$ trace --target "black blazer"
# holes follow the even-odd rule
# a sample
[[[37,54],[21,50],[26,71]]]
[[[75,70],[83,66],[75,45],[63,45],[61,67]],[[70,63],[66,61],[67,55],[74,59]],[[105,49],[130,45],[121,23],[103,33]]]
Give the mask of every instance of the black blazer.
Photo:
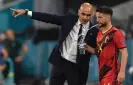
[[[45,13],[33,12],[32,15],[32,19],[33,19],[41,21],[48,23],[55,24],[61,26],[60,34],[59,35],[59,39],[51,54],[49,58],[49,62],[55,65],[56,65],[60,66],[62,62],[62,59],[61,54],[59,50],[63,42],[66,38],[70,32],[71,31],[78,20],[78,16],[74,14],[69,13],[69,14],[63,16],[59,16]],[[96,47],[96,38],[98,30],[97,28],[95,28],[91,29],[91,30],[87,32],[87,34],[85,38],[85,42],[89,45],[93,47]],[[84,55],[80,58],[80,62],[83,63],[89,63],[90,58],[91,54],[87,52],[86,51],[85,55]],[[91,22],[90,27],[93,26]],[[75,50],[77,50],[76,48]]]

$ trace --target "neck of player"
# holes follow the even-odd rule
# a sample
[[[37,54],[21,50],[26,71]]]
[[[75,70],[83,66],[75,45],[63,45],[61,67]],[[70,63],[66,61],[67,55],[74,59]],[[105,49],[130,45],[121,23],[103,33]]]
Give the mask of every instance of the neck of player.
[[[106,26],[102,27],[101,30],[103,34],[105,33],[112,28],[112,25],[110,21]]]

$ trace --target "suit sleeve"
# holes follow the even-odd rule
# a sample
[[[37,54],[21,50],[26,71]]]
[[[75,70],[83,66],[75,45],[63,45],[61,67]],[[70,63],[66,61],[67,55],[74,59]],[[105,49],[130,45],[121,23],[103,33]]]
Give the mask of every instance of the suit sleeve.
[[[41,21],[48,23],[59,25],[62,25],[63,21],[63,20],[65,16],[59,16],[45,13],[36,12],[32,12],[32,17],[31,18],[36,20]]]
[[[114,37],[114,41],[118,49],[125,48],[126,46],[125,38],[122,32],[120,30],[116,32]]]

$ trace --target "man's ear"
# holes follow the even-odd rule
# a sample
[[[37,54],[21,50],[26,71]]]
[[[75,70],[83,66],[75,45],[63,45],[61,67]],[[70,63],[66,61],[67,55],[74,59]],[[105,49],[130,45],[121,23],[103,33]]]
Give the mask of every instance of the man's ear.
[[[78,11],[78,15],[80,15],[80,8]]]

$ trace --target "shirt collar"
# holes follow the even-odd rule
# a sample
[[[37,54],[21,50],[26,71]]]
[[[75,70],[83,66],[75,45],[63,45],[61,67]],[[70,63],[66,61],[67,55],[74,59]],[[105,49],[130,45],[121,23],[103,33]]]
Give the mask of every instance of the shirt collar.
[[[84,28],[85,27],[90,25],[90,21],[89,20],[86,24],[82,24]],[[78,19],[77,25],[80,25],[81,23]]]

